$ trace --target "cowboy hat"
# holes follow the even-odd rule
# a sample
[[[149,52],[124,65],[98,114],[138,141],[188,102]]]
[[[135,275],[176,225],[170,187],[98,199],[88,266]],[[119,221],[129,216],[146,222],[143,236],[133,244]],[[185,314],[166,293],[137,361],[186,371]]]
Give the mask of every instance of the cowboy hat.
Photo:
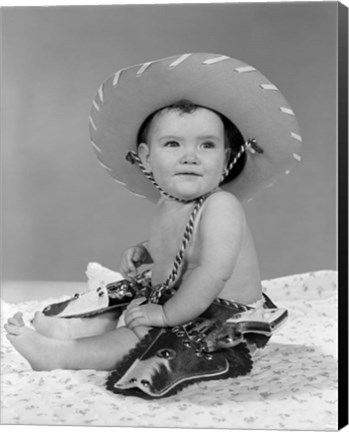
[[[93,102],[89,118],[90,138],[100,164],[108,171],[115,180],[137,195],[155,201],[159,200],[160,192],[145,177],[139,166],[130,163],[127,157],[130,151],[137,152],[137,135],[144,120],[152,113],[182,99],[190,100],[196,104],[219,112],[232,121],[237,127],[246,141],[255,141],[262,153],[253,151],[253,147],[248,151],[245,166],[241,173],[229,183],[222,185],[223,189],[231,192],[241,200],[249,200],[259,190],[269,186],[281,175],[289,174],[291,166],[301,160],[300,151],[302,140],[295,115],[280,90],[255,68],[240,61],[224,55],[201,53],[194,53],[170,57],[133,66],[118,71],[110,77],[101,85]]]

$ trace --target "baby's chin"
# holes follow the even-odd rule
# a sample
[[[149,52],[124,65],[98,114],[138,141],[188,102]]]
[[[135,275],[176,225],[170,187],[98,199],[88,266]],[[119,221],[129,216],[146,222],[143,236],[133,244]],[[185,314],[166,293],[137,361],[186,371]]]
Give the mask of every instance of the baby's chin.
[[[172,192],[168,192],[169,194],[170,195],[178,199],[185,201],[193,201],[210,194],[218,190],[220,190],[219,186],[217,186],[212,189],[208,189],[197,191],[192,191],[194,192],[188,191],[179,191],[177,190]]]

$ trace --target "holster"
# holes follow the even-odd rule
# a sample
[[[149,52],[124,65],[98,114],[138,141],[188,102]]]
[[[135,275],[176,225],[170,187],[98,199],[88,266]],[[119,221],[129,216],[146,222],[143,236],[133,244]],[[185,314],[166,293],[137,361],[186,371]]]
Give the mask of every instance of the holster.
[[[215,301],[200,317],[186,324],[169,328],[152,328],[149,332],[125,358],[118,364],[107,380],[107,389],[115,393],[137,396],[144,398],[157,398],[169,396],[174,394],[187,385],[204,380],[223,379],[245,375],[251,371],[253,364],[251,353],[256,347],[263,348],[271,336],[285,321],[287,317],[287,311],[276,307],[266,295],[265,308],[258,310],[238,303],[221,300]],[[263,314],[268,314],[268,320]]]
[[[192,321],[179,326],[163,328],[151,328],[148,333],[124,359],[115,366],[115,370],[109,374],[105,387],[113,393],[137,396],[144,398],[157,398],[166,397],[174,394],[187,385],[204,380],[223,379],[245,375],[252,370],[253,364],[251,354],[255,349],[264,347],[272,335],[287,319],[287,310],[276,307],[267,295],[263,293],[264,299],[263,307],[257,309],[243,304],[222,299],[217,299],[199,317]],[[113,310],[120,314],[133,299],[139,297],[149,298],[152,290],[147,273],[132,281],[124,280],[73,297],[69,300],[47,306],[43,311],[45,315],[65,318],[82,317],[90,317]],[[159,302],[163,305],[174,293],[164,293]]]

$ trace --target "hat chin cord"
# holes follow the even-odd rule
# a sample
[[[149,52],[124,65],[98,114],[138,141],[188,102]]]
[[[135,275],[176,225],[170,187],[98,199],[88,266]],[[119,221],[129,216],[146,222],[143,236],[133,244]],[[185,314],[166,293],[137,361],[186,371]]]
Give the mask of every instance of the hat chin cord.
[[[176,197],[168,193],[161,188],[156,181],[153,176],[151,172],[147,171],[138,154],[134,151],[129,151],[126,156],[126,160],[133,164],[136,162],[142,172],[146,177],[159,191],[162,195],[178,202],[185,203],[189,203],[194,202],[200,199],[201,197],[196,198],[188,200],[184,200]],[[241,146],[238,152],[230,163],[224,171],[221,180],[221,184],[229,174],[238,160],[243,154],[248,149],[252,154],[256,153],[263,153],[263,151],[258,145],[255,139],[249,139]],[[208,196],[208,194],[202,196]]]
[[[159,300],[164,292],[169,290],[171,285],[176,280],[184,258],[184,253],[193,233],[195,220],[200,208],[209,194],[190,200],[183,200],[169,194],[160,187],[155,180],[151,172],[148,172],[142,162],[138,154],[133,151],[127,153],[126,159],[133,164],[136,162],[143,173],[148,179],[159,191],[164,196],[179,202],[185,203],[196,202],[184,232],[182,244],[180,249],[176,255],[173,268],[169,276],[165,282],[154,287],[151,293],[149,300],[152,303],[158,303]],[[239,151],[224,171],[221,182],[227,177],[238,160],[247,149],[253,154],[256,153],[263,153],[263,151],[258,145],[255,139],[249,139],[241,146]]]

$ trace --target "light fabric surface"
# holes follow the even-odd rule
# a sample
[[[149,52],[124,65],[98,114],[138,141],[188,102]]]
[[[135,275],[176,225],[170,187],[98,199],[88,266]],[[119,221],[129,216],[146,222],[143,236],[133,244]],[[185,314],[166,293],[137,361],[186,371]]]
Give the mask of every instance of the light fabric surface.
[[[311,273],[283,277],[263,282],[266,292],[278,306],[288,308],[289,318],[285,326],[273,336],[266,348],[256,353],[254,367],[249,375],[233,379],[198,383],[186,388],[176,395],[165,399],[148,401],[133,397],[115,395],[105,390],[104,385],[108,373],[89,370],[71,371],[33,372],[28,363],[12,347],[4,335],[3,322],[18,310],[24,313],[25,320],[29,320],[36,310],[40,310],[49,303],[58,299],[49,299],[43,302],[31,301],[15,305],[1,302],[1,423],[6,424],[131,426],[141,427],[216,428],[299,430],[337,430],[337,271],[319,271]],[[90,274],[89,288],[99,281]],[[87,284],[82,284],[82,292]]]

